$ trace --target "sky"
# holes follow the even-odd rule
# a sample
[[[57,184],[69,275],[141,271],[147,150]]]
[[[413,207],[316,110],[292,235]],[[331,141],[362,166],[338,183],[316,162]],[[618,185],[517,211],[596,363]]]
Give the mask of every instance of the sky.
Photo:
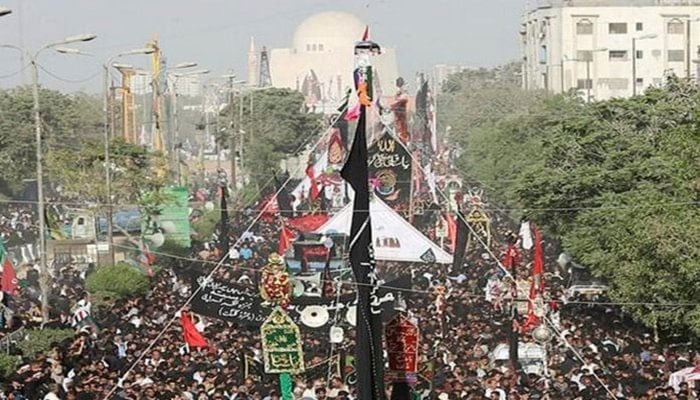
[[[396,48],[401,76],[410,78],[420,71],[428,71],[436,64],[459,64],[469,66],[493,66],[519,58],[519,48],[517,34],[520,18],[528,0],[118,0],[0,0],[0,5],[13,9],[13,14],[0,18],[0,44],[21,44],[33,51],[48,43],[79,33],[93,33],[99,35],[94,41],[75,45],[92,56],[62,55],[51,51],[43,52],[39,58],[41,85],[68,92],[80,91],[100,92],[102,76],[101,66],[107,57],[123,51],[141,47],[156,34],[169,64],[187,61],[197,62],[201,68],[211,69],[211,76],[224,74],[231,69],[245,80],[248,43],[252,35],[257,45],[270,48],[289,47],[296,26],[311,14],[324,11],[343,11],[352,13],[369,25],[372,39],[385,46]],[[0,87],[11,87],[30,79],[29,70],[22,71],[18,52],[0,48]],[[148,56],[133,56],[120,61],[141,67],[148,67]]]

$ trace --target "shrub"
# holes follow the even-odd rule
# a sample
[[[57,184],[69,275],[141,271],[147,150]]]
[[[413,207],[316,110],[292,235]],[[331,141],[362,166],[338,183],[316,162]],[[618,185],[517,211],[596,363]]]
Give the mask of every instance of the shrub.
[[[219,222],[221,217],[220,211],[215,210],[211,211],[206,211],[197,221],[193,223],[193,229],[196,234],[196,237],[203,241],[209,241],[214,233],[216,226]]]
[[[26,331],[25,339],[18,341],[17,346],[20,350],[25,358],[33,358],[37,352],[43,353],[51,349],[52,345],[57,345],[74,336],[74,331],[71,329],[53,329],[48,328],[44,329],[34,329]]]
[[[89,292],[93,293],[102,292],[110,294],[116,297],[124,297],[133,294],[144,294],[150,289],[150,283],[148,277],[131,265],[124,263],[119,263],[113,266],[108,266],[102,267],[88,276],[86,280],[86,287]]]
[[[21,358],[15,355],[9,355],[4,353],[0,353],[0,381],[6,380],[11,374],[15,372],[21,361]]]

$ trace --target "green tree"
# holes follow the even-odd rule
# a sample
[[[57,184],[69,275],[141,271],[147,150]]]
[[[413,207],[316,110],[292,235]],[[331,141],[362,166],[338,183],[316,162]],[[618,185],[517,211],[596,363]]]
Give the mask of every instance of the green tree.
[[[0,353],[0,380],[5,380],[13,374],[20,365],[21,361],[21,357],[15,355],[11,355]]]
[[[305,149],[303,145],[312,136],[317,134],[322,127],[320,115],[307,113],[303,109],[304,98],[301,93],[287,89],[270,88],[270,89],[252,91],[242,96],[236,96],[233,114],[229,108],[222,111],[222,117],[227,118],[234,116],[234,129],[243,129],[243,147],[242,151],[244,168],[253,187],[261,187],[271,180],[272,171],[279,170],[280,162],[287,157],[296,155]],[[231,128],[228,128],[218,139],[223,146],[228,148]],[[242,153],[240,147],[237,152]]]
[[[676,330],[690,330],[700,335],[700,307],[692,305],[700,303],[700,269],[696,266],[700,251],[700,235],[698,202],[700,198],[700,133],[698,126],[700,93],[697,86],[671,78],[663,88],[651,89],[641,96],[586,104],[572,95],[548,96],[531,103],[526,111],[478,125],[468,131],[457,131],[452,139],[463,144],[464,151],[458,163],[461,172],[468,179],[485,182],[497,198],[526,213],[552,236],[561,240],[567,250],[595,273],[609,278],[612,299],[626,303],[687,303],[677,306],[625,305],[631,314],[647,325]]]
[[[36,353],[44,353],[49,350],[54,346],[61,344],[65,341],[73,337],[75,333],[72,329],[54,329],[46,328],[44,329],[32,329],[27,331],[24,340],[18,341],[18,346],[20,350],[25,358],[33,358]]]
[[[34,128],[33,101],[31,87],[19,87],[14,89],[0,90],[0,168],[3,172],[0,178],[0,192],[10,196],[21,188],[22,180],[36,177],[35,134]],[[102,113],[99,100],[84,94],[67,95],[53,90],[40,89],[40,100],[44,144],[43,149],[45,154],[49,154],[53,148],[71,149],[75,150],[80,148],[84,140],[98,137],[101,131]]]
[[[89,292],[94,293],[110,294],[117,297],[123,297],[134,294],[146,294],[150,287],[150,283],[145,274],[139,271],[134,267],[125,263],[117,263],[116,265],[102,267],[86,277],[86,287]]]

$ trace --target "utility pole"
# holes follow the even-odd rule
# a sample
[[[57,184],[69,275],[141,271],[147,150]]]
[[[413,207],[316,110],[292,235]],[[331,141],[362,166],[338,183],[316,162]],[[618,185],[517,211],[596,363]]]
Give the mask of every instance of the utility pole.
[[[46,263],[47,259],[46,232],[45,207],[43,189],[42,130],[38,84],[38,68],[35,55],[31,60],[32,70],[32,83],[33,103],[36,143],[36,152],[37,194],[38,205],[37,209],[39,220],[39,236],[40,268],[40,275],[39,280],[41,292],[41,299],[42,321],[46,324],[49,320],[49,298],[51,285],[50,281],[51,277]]]
[[[235,98],[234,87],[234,76],[229,77],[230,89],[230,95],[229,108],[231,121],[230,122],[230,128],[231,132],[230,139],[230,148],[231,186],[233,192],[235,192],[237,187],[236,170],[236,134],[237,126],[235,122],[235,113],[234,102]]]
[[[242,94],[239,97],[239,108],[237,132],[239,136],[239,144],[238,149],[240,156],[240,166],[239,164],[241,176],[243,176],[243,158],[244,142],[244,138],[243,123],[243,108],[244,98]]]

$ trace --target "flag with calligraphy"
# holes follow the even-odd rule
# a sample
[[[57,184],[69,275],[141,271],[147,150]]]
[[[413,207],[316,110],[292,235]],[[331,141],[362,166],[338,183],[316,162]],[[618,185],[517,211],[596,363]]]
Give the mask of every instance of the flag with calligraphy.
[[[363,366],[357,373],[357,398],[380,400],[385,399],[384,386],[384,365],[382,343],[382,330],[381,309],[372,308],[372,299],[377,297],[378,285],[375,269],[374,252],[372,246],[371,221],[369,210],[369,193],[366,130],[366,113],[365,106],[361,106],[359,119],[355,136],[348,159],[341,171],[341,175],[352,187],[355,193],[349,245],[350,262],[357,284],[357,328],[355,350],[356,363]]]

